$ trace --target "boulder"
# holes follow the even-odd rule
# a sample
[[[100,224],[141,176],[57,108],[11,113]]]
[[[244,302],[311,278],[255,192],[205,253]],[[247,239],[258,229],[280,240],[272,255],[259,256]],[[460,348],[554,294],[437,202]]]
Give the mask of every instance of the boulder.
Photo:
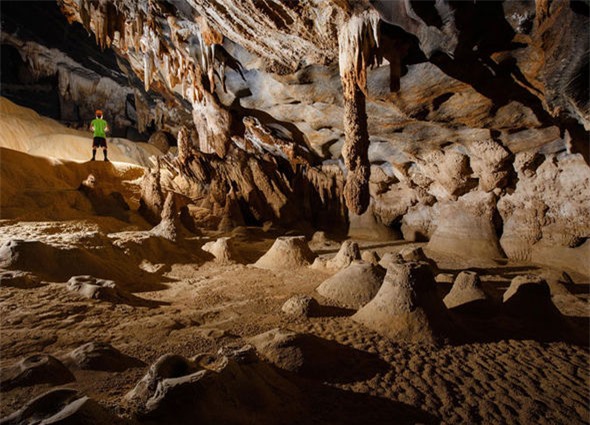
[[[80,276],[74,276],[69,279],[66,286],[69,291],[75,292],[79,295],[85,298],[116,302],[120,302],[127,301],[131,295],[119,288],[117,286],[115,282],[111,280],[101,279],[88,275],[84,275]]]
[[[146,366],[141,360],[125,355],[113,347],[109,344],[100,342],[89,342],[75,349],[68,354],[68,357],[79,369],[120,372],[132,368]]]
[[[353,320],[382,335],[393,340],[417,343],[434,343],[439,342],[450,336],[452,326],[445,306],[438,294],[432,271],[426,263],[412,263],[390,264],[382,285],[375,297],[352,317]]]
[[[313,297],[306,295],[299,294],[294,296],[290,298],[285,302],[281,308],[282,312],[289,316],[298,317],[309,317],[315,315],[319,312],[320,307],[317,301]]]
[[[274,270],[290,270],[294,268],[308,266],[313,262],[315,255],[308,246],[304,236],[292,236],[288,237],[281,237],[277,238],[272,246],[254,265],[259,268]]]
[[[318,293],[327,298],[335,301],[344,306],[356,309],[360,308],[371,300],[377,294],[385,276],[385,269],[370,263],[356,261],[342,269],[321,284],[317,289]]]

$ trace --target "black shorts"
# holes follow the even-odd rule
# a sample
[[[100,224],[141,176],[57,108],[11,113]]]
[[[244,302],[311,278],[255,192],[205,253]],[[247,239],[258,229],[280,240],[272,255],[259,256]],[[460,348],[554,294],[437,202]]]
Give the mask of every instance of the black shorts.
[[[95,148],[102,147],[106,149],[107,148],[106,139],[103,137],[94,137],[93,142],[93,148]]]

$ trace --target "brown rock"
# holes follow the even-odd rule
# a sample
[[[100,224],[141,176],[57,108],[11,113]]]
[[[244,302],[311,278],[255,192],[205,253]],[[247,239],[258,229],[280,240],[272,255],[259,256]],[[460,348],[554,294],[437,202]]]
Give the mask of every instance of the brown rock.
[[[327,298],[335,301],[344,306],[356,309],[360,308],[371,300],[377,294],[385,276],[385,271],[382,267],[367,263],[355,261],[340,270],[333,276],[324,281],[316,290],[323,296]]]
[[[311,264],[316,255],[310,250],[308,245],[304,236],[294,236],[292,237],[281,237],[277,238],[272,246],[254,265],[260,268],[275,270],[288,270],[293,268],[306,266]]]
[[[375,297],[351,318],[382,335],[393,340],[420,343],[433,343],[441,341],[448,337],[452,328],[450,320],[445,306],[437,293],[435,281],[429,266],[423,263],[390,264],[382,285]]]

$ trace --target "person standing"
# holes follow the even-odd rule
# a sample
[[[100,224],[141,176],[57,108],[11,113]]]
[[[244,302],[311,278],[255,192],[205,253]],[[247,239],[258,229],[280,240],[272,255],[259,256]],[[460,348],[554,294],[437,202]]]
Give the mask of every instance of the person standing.
[[[107,122],[103,118],[103,114],[101,110],[96,110],[96,115],[95,119],[91,123],[91,129],[93,132],[92,159],[90,160],[94,161],[95,159],[96,151],[99,147],[103,149],[104,157],[104,161],[109,161],[107,157],[107,152],[106,133],[109,129]]]

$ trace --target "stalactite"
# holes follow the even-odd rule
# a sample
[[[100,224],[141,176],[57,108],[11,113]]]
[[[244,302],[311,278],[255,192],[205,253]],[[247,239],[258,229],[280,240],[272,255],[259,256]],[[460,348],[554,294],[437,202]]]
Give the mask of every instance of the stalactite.
[[[347,207],[358,216],[368,209],[370,199],[369,184],[370,165],[368,157],[369,136],[368,132],[365,99],[367,83],[367,66],[380,62],[380,58],[376,53],[379,39],[378,35],[379,15],[373,10],[365,10],[360,13],[353,15],[341,29],[339,36],[339,57],[340,73],[343,89],[345,142],[342,152],[345,163],[348,170],[344,191]]]

